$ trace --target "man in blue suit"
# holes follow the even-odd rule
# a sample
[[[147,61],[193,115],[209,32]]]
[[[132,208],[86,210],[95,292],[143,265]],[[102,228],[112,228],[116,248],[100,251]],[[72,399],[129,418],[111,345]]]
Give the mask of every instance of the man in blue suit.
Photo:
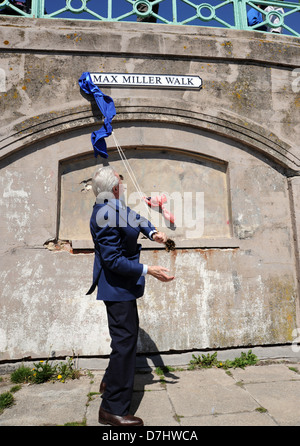
[[[93,283],[87,294],[91,294],[97,286],[97,300],[103,300],[106,306],[112,348],[109,364],[102,381],[100,388],[102,395],[102,401],[99,411],[99,423],[117,426],[143,426],[143,421],[139,418],[128,414],[132,396],[135,368],[135,362],[139,323],[136,299],[143,295],[145,284],[145,275],[149,274],[161,281],[166,282],[173,280],[174,276],[167,275],[168,269],[161,266],[150,266],[139,263],[141,247],[137,242],[140,231],[149,238],[159,243],[165,243],[167,238],[165,234],[157,231],[155,227],[147,220],[126,206],[121,199],[122,191],[122,179],[111,167],[102,167],[95,172],[92,181],[92,185],[96,200],[90,222],[90,226],[95,248],[95,254],[93,274]]]

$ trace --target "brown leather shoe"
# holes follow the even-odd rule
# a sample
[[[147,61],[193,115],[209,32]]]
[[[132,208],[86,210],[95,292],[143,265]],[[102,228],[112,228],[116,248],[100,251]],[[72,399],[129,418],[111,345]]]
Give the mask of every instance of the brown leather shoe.
[[[102,394],[105,392],[106,387],[106,383],[102,380],[100,384],[99,392]]]
[[[104,410],[100,407],[99,411],[99,415],[98,419],[99,423],[104,424],[108,424],[114,426],[142,426],[144,425],[143,420],[137,417],[131,415],[121,416],[111,414]]]

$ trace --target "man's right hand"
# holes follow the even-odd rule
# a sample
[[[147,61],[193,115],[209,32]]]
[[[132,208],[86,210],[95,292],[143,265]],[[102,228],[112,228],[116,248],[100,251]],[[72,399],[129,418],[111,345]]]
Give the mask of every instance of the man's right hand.
[[[165,273],[170,271],[166,268],[161,266],[148,266],[148,273],[157,279],[163,282],[168,282],[172,281],[175,277],[173,276],[169,276]]]

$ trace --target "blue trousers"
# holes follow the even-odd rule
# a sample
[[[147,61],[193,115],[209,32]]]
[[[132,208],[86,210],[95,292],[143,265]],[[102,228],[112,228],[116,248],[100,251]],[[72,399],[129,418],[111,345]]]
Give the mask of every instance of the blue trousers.
[[[101,407],[108,412],[115,415],[124,416],[128,414],[132,396],[136,361],[136,352],[139,324],[139,322],[136,299],[131,301],[119,302],[104,301],[106,306],[109,330],[111,338],[111,351],[109,363],[104,376],[103,380],[106,384],[106,389],[102,396],[102,400]]]

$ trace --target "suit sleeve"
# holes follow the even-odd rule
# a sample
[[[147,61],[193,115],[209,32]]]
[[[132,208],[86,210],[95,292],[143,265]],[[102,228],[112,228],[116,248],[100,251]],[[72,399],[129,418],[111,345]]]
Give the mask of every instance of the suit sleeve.
[[[152,224],[152,223],[145,218],[139,215],[138,216],[139,226],[141,231],[144,235],[152,240],[152,235],[157,232],[157,230]]]
[[[102,260],[106,267],[111,271],[118,274],[126,276],[141,276],[143,272],[143,264],[137,262],[122,255],[122,252],[120,235],[117,228],[111,227],[108,225],[102,228],[98,228],[96,238],[100,251]]]

